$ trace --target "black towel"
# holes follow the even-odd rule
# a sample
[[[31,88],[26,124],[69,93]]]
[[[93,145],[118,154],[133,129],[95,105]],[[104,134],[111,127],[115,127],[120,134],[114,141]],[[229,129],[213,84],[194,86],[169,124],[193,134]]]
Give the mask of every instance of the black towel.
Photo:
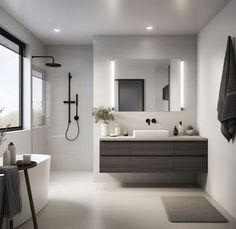
[[[236,66],[234,49],[231,37],[229,36],[228,38],[227,47],[225,55],[224,64],[221,83],[220,88],[218,104],[217,110],[218,112],[218,119],[221,123],[221,131],[224,136],[228,141],[233,140],[235,139],[236,129]]]
[[[20,193],[20,180],[17,166],[2,166],[4,167],[0,167],[0,173],[4,174],[4,184],[3,197],[3,201],[2,205],[0,223],[2,223],[2,219],[4,216],[8,218],[12,218],[17,214],[21,212],[22,206],[21,198]],[[0,227],[1,229],[1,224]]]
[[[5,181],[5,176],[4,174],[0,174],[0,228],[2,228],[3,221],[4,215],[4,197]]]

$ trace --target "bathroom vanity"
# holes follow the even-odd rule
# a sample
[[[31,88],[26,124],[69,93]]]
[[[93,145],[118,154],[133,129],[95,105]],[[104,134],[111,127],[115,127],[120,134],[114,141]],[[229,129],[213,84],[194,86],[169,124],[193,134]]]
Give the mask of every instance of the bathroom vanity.
[[[100,138],[100,172],[103,173],[168,173],[206,173],[208,168],[207,164],[208,160],[208,143],[207,139],[199,136],[179,136],[177,137],[167,137],[151,139],[144,138],[124,137],[104,137]]]

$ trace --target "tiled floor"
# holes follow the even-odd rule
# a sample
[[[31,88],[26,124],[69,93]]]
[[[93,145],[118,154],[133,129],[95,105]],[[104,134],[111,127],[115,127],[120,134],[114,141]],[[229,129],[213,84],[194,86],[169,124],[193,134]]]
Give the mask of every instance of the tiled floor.
[[[121,187],[115,184],[93,183],[92,178],[92,174],[84,172],[68,172],[60,171],[52,173],[49,193],[50,199],[48,205],[37,215],[38,219],[39,229],[170,229],[174,228],[179,229],[236,229],[236,223],[234,219],[211,199],[206,193],[197,188],[168,188],[131,186]],[[192,223],[188,224],[178,223],[171,223],[169,222],[163,205],[159,197],[167,195],[176,196],[204,196],[226,216],[230,222],[228,223],[198,223],[200,224]],[[32,222],[29,221],[17,229],[32,229]]]

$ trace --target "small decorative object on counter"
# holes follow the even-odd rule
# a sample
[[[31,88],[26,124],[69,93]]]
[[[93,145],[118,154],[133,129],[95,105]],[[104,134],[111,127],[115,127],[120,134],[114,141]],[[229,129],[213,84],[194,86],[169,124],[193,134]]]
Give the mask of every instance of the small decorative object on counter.
[[[186,133],[187,135],[191,135],[190,136],[194,134],[194,130],[193,126],[189,125],[187,128]]]
[[[181,136],[185,135],[184,134],[184,126],[182,125],[182,121],[179,122],[178,130],[178,134]]]
[[[127,129],[124,129],[123,135],[126,136],[128,136],[128,133]]]
[[[109,126],[109,136],[115,136],[115,126],[112,122]]]
[[[173,135],[176,136],[178,135],[178,130],[176,126],[175,126],[173,131]]]
[[[99,123],[97,122],[102,121],[101,126],[101,136],[108,136],[109,134],[109,122],[113,120],[114,120],[114,116],[111,114],[112,110],[112,108],[101,106],[97,108],[94,108],[93,111],[92,115],[93,115],[95,119],[95,123]]]
[[[115,134],[116,136],[120,136],[120,128],[121,127],[117,126],[115,128]]]
[[[117,135],[116,134],[110,133],[109,136],[112,137],[117,137]]]
[[[10,155],[11,153],[9,149],[6,149],[3,155],[3,165],[7,165],[5,166],[10,165]]]
[[[27,154],[23,155],[23,157],[24,165],[28,165],[31,164],[31,155],[30,154]]]
[[[8,148],[10,152],[10,163],[11,165],[15,165],[16,163],[16,148],[13,142],[10,142],[9,146],[8,144]]]

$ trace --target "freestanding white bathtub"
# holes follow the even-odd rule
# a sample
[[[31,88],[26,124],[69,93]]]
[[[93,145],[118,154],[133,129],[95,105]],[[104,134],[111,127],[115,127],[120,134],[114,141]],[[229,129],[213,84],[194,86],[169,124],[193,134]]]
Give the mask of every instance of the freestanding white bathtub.
[[[48,196],[49,180],[50,172],[51,156],[47,155],[39,154],[32,154],[31,156],[31,160],[36,162],[38,163],[37,167],[35,167],[31,169],[29,169],[29,175],[31,186],[34,203],[36,213],[37,213],[47,204],[48,200]],[[24,173],[23,171],[20,171],[20,180],[21,184],[20,186],[21,190],[22,206],[23,204],[22,212],[14,217],[14,228],[20,225],[25,222],[31,218],[31,213],[30,208],[27,191],[25,182]],[[22,155],[17,155],[17,160],[18,160],[22,159]],[[2,158],[0,158],[0,165],[2,165]]]

